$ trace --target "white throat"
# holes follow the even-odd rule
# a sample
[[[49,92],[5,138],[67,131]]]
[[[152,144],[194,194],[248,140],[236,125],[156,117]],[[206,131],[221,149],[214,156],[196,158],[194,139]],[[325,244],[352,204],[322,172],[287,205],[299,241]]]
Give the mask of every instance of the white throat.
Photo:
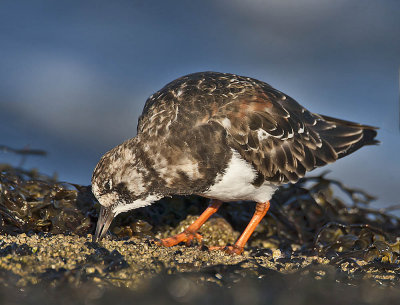
[[[150,205],[154,202],[162,198],[164,196],[152,194],[143,199],[136,200],[131,203],[123,204],[123,203],[116,206],[113,211],[114,211],[115,215],[117,215],[123,212],[127,212],[127,211],[143,207]]]

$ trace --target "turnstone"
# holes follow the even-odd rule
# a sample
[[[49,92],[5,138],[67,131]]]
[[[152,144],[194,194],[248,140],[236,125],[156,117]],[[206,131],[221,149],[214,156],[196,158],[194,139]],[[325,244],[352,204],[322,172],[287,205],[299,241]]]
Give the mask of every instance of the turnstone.
[[[149,205],[165,196],[195,194],[211,199],[211,204],[196,221],[180,234],[158,242],[168,248],[181,242],[189,243],[195,238],[201,241],[201,236],[197,232],[204,222],[217,211],[223,202],[240,201],[253,201],[257,202],[255,212],[247,227],[234,245],[223,249],[228,252],[239,254],[256,227],[269,209],[271,197],[281,184],[296,182],[309,171],[335,161],[367,145],[376,144],[376,128],[313,113],[304,108],[292,98],[264,82],[248,77],[225,73],[203,72],[184,76],[171,82],[148,98],[138,122],[137,136],[115,147],[104,155],[95,168],[92,179],[92,190],[101,205],[94,241],[101,240],[116,214]]]

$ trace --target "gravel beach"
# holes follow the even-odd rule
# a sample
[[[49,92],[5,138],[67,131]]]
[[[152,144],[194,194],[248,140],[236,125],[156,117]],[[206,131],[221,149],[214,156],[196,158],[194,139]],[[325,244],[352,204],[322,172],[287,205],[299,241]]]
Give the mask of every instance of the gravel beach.
[[[105,239],[98,243],[91,242],[99,207],[92,195],[89,187],[59,182],[36,171],[28,171],[3,165],[0,176],[1,197],[0,206],[0,299],[2,304],[73,304],[126,304],[127,300],[136,304],[174,304],[179,303],[202,304],[213,302],[228,304],[322,304],[353,304],[392,303],[399,298],[400,258],[400,220],[387,212],[370,209],[368,205],[373,198],[362,191],[349,189],[337,181],[321,176],[304,179],[297,184],[282,189],[275,197],[271,210],[260,224],[242,255],[228,255],[222,251],[209,251],[208,246],[232,244],[248,221],[254,208],[254,203],[225,204],[202,228],[203,244],[179,245],[169,248],[157,246],[155,240],[180,232],[198,216],[207,204],[205,199],[198,197],[176,197],[163,199],[153,206],[118,216]],[[338,198],[334,186],[347,195],[347,201]]]

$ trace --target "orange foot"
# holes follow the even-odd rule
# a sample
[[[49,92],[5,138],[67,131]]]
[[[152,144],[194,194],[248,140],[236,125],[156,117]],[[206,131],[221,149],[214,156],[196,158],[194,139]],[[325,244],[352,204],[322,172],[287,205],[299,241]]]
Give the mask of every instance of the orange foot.
[[[220,250],[225,252],[228,254],[233,254],[240,255],[243,251],[244,249],[245,248],[234,245],[232,246],[217,246],[209,247],[209,250]]]
[[[168,238],[165,238],[155,242],[160,245],[162,245],[168,247],[174,246],[180,243],[180,242],[184,242],[187,244],[185,245],[190,245],[192,243],[193,239],[196,239],[200,244],[203,238],[199,233],[195,232],[191,232],[187,230],[186,230],[181,233]]]

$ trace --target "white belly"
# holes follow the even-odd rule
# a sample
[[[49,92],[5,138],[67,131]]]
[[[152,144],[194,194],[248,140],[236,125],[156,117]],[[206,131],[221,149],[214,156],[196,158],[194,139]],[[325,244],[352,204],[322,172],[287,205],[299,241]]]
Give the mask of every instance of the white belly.
[[[224,173],[217,176],[216,183],[205,192],[199,195],[210,198],[218,199],[222,201],[228,201],[249,200],[259,202],[264,202],[269,201],[278,187],[275,185],[265,182],[259,187],[253,185],[252,182],[256,179],[257,173],[254,169],[251,164],[244,160],[237,151],[232,149],[233,154],[227,168]]]

